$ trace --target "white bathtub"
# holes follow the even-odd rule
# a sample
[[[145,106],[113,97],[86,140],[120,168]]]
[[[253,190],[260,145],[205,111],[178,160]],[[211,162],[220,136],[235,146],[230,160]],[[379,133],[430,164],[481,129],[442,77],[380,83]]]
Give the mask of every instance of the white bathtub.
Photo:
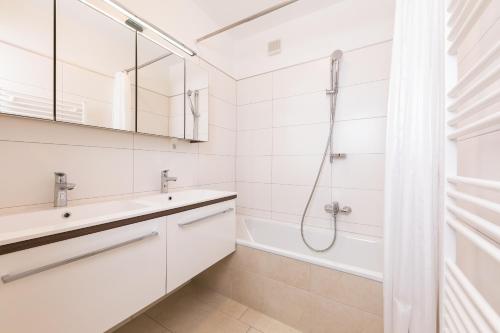
[[[310,250],[303,244],[300,233],[300,229],[298,225],[244,216],[238,216],[238,227],[237,244],[242,245],[284,256],[352,274],[378,281],[382,281],[383,249],[382,239],[343,232],[338,232],[336,242],[332,249],[324,253],[317,253]],[[321,247],[327,245],[333,234],[333,230],[306,226],[305,231],[306,237],[313,246]]]

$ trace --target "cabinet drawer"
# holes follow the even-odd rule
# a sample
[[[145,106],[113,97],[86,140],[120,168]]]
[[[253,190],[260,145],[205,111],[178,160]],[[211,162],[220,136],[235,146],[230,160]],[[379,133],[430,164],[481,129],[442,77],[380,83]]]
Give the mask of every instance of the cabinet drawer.
[[[0,275],[6,281],[0,281],[0,326],[4,332],[73,332],[102,332],[110,328],[164,295],[165,291],[166,265],[166,218],[157,219],[64,241],[0,256]]]
[[[235,250],[235,236],[236,232],[235,213],[235,201],[232,200],[173,215],[167,217],[167,293],[181,285]]]

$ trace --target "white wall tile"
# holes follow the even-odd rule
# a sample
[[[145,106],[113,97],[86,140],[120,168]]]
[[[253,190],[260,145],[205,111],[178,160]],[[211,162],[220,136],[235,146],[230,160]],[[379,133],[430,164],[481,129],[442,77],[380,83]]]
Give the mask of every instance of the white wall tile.
[[[237,204],[240,207],[269,211],[271,210],[271,184],[236,182],[236,189],[238,193]]]
[[[2,187],[0,194],[0,207],[6,207],[26,205],[40,203],[48,203],[53,201],[53,194],[54,172],[65,172],[68,176],[68,182],[76,183],[76,188],[67,194],[70,200],[94,197],[110,196],[132,192],[132,154],[131,150],[91,147],[0,141],[0,150],[3,156],[9,156],[2,159],[2,171],[0,175],[0,183]]]
[[[217,126],[233,130],[236,130],[236,106],[232,104],[215,97],[209,95],[209,123]]]
[[[298,125],[311,124],[323,122],[329,122],[330,114],[330,98],[324,91],[296,96],[273,100],[273,126],[278,127],[283,126]]]
[[[236,81],[231,78],[225,74],[214,68],[209,65],[209,94],[232,104],[236,106]]]
[[[308,198],[311,192],[312,186],[305,186],[287,185],[273,184],[272,189],[272,208],[273,212],[284,213],[294,215],[302,215]],[[329,219],[329,214],[324,209],[324,205],[331,202],[332,194],[329,187],[317,187],[312,199],[306,215],[308,216]]]
[[[273,106],[272,101],[266,101],[262,102],[238,106],[238,113],[237,117],[238,129],[239,131],[244,130],[257,129],[272,128]]]
[[[198,181],[200,185],[207,184],[234,182],[235,172],[235,161],[233,156],[228,156],[206,155],[200,154],[198,158]]]
[[[272,156],[237,156],[236,161],[236,181],[248,182],[252,182],[271,183],[271,166]]]
[[[277,155],[287,155],[322,154],[325,148],[328,136],[329,126],[328,122],[323,124],[320,124],[297,126],[274,128],[273,135],[273,153]]]
[[[352,155],[347,155],[346,158],[334,160],[333,166],[332,187],[364,189],[376,189],[381,190],[384,188],[385,156],[384,154],[354,154]]]
[[[273,73],[273,98],[275,99],[309,93],[323,91],[329,87],[330,76],[329,75],[329,59],[326,58],[318,60],[279,70]]]
[[[357,119],[386,116],[387,112],[388,92],[388,80],[384,80],[374,82],[366,83],[354,86],[345,87],[339,89],[337,104],[336,116],[335,117],[336,121]]]
[[[133,134],[131,133],[79,126],[48,121],[0,115],[0,140],[61,144],[76,145],[101,147],[124,148],[133,148]]]
[[[239,106],[258,102],[271,100],[273,97],[273,81],[272,74],[268,73],[241,80],[237,82],[237,103]]]
[[[236,152],[235,140],[237,132],[223,128],[210,125],[209,128],[209,141],[207,142],[199,143],[199,153],[204,154],[232,155],[234,156]]]
[[[338,201],[341,207],[348,206],[352,208],[352,213],[347,215],[339,215],[339,220],[346,222],[351,222],[359,224],[382,226],[383,224],[384,208],[384,196],[383,191],[373,190],[367,190],[339,189],[333,188],[333,200]]]
[[[374,118],[372,119],[368,119],[348,121],[340,121],[335,124],[333,140],[334,144],[334,151],[340,153],[355,154],[378,153],[385,153],[385,138],[386,118]]]
[[[267,155],[271,155],[272,151],[272,129],[264,129],[260,130],[256,130],[242,131],[238,132],[237,139],[237,148],[238,156],[246,156]]]
[[[161,185],[161,170],[170,169],[172,163],[168,152],[150,151],[136,150],[134,153],[134,192],[160,191]],[[173,171],[171,175],[173,176]]]
[[[343,87],[362,83],[388,79],[390,75],[391,54],[392,48],[392,42],[386,42],[369,46],[349,52],[345,53],[341,61],[340,70],[340,86]]]
[[[272,182],[276,184],[301,185],[313,185],[322,159],[322,155],[278,155],[273,156],[272,165]],[[328,160],[324,164],[319,181],[319,185],[324,186],[330,186],[331,176],[331,166]]]

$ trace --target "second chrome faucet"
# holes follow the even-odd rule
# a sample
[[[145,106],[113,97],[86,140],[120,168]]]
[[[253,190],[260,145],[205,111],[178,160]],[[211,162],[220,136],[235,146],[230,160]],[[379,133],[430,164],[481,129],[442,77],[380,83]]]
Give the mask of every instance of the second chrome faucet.
[[[55,172],[54,195],[54,207],[63,207],[67,206],[67,190],[73,190],[76,186],[76,184],[70,183],[67,182],[67,175],[62,172]]]
[[[162,170],[161,173],[161,193],[168,193],[169,189],[169,182],[173,181],[177,181],[177,177],[169,177],[168,174],[169,170]]]

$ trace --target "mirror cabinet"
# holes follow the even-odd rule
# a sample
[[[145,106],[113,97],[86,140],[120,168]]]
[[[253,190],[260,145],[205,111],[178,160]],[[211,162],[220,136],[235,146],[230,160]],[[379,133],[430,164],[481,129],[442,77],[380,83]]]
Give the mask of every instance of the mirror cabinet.
[[[0,87],[0,113],[127,131],[185,139],[195,142],[208,140],[208,73],[189,59],[181,57],[169,50],[164,44],[142,32],[142,27],[122,16],[113,15],[83,1],[75,0],[24,0],[16,1],[0,0]]]

